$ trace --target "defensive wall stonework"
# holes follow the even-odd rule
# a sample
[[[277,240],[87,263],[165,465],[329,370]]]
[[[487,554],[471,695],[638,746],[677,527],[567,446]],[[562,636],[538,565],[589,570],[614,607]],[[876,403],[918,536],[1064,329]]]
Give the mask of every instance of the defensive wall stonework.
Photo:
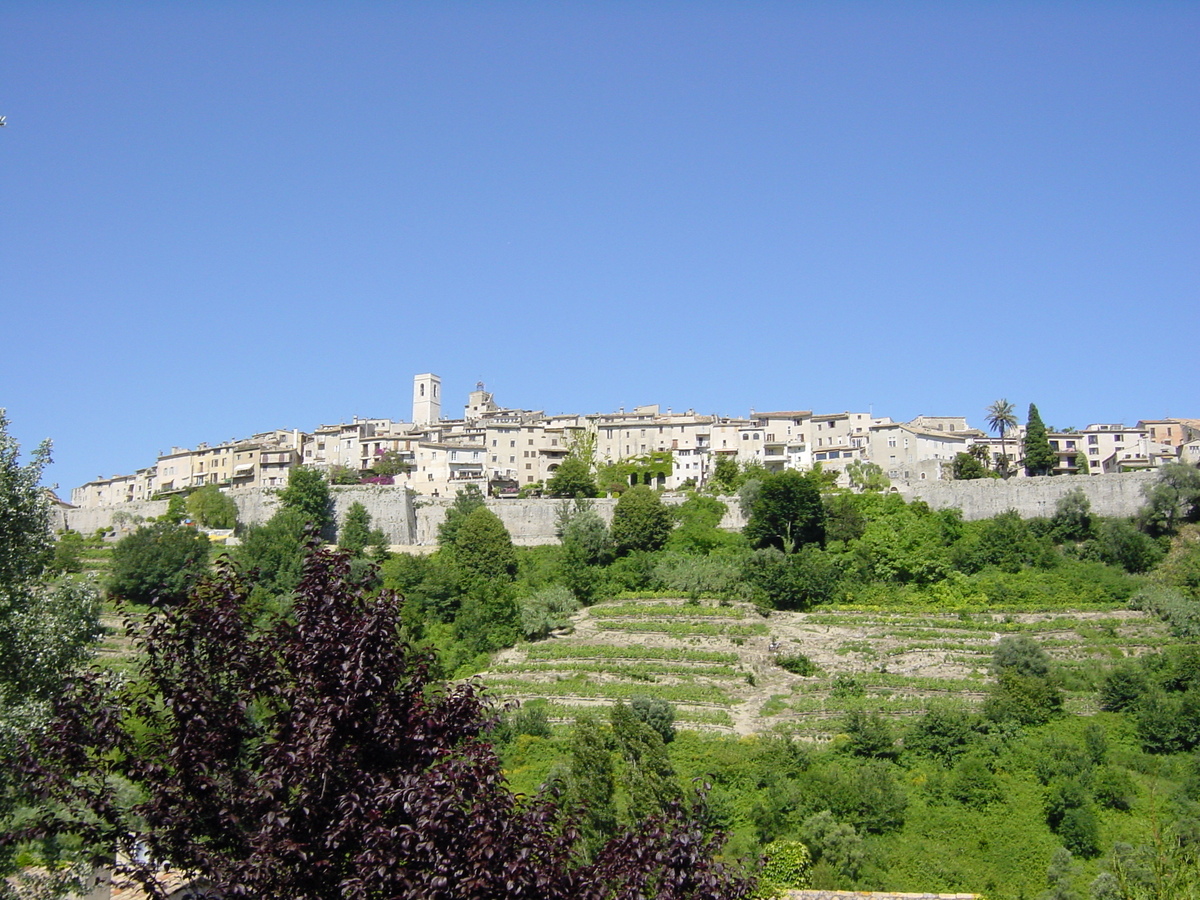
[[[906,500],[921,499],[935,509],[960,508],[966,520],[988,518],[1013,508],[1025,518],[1052,515],[1058,500],[1071,489],[1080,488],[1090,500],[1094,514],[1105,516],[1129,516],[1135,514],[1144,502],[1143,489],[1157,477],[1153,473],[1141,472],[1096,476],[1064,476],[1015,479],[1008,481],[990,479],[922,484],[902,492]],[[352,503],[360,501],[371,515],[373,527],[382,529],[393,546],[436,546],[437,530],[453,500],[418,496],[399,486],[333,486],[332,491],[336,520],[341,522]],[[556,527],[564,501],[547,499],[487,500],[487,506],[498,515],[517,545],[530,546],[557,542]],[[130,522],[161,515],[166,511],[167,501],[145,501],[109,507],[66,509],[59,520],[63,526],[87,534],[113,525],[114,514],[126,513]],[[248,489],[232,492],[243,525],[266,522],[280,506],[276,489]],[[728,508],[721,527],[738,531],[745,523],[735,496],[724,498]],[[606,522],[610,522],[616,499],[598,499],[591,502],[594,509]],[[682,503],[682,496],[666,496],[666,503]]]
[[[921,499],[934,509],[961,508],[965,520],[985,519],[1014,508],[1023,518],[1052,516],[1059,499],[1074,488],[1082,489],[1090,501],[1093,514],[1108,517],[1133,516],[1144,503],[1143,489],[1157,478],[1156,472],[1132,472],[1097,476],[1065,476],[1021,478],[1005,481],[997,479],[924,483],[902,494],[907,499]]]

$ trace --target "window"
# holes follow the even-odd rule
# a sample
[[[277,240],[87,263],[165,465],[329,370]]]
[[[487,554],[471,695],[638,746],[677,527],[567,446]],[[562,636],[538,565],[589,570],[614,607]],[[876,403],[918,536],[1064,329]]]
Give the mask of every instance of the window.
[[[1098,437],[1095,435],[1089,435],[1087,441],[1089,445],[1096,445],[1098,442]]]
[[[516,444],[516,440],[510,440],[510,448],[515,448]]]
[[[531,437],[529,440],[528,438],[528,444],[529,446],[533,446],[534,445],[534,441]]]
[[[526,462],[525,467],[526,470],[530,470],[532,467],[531,463],[527,463]]]
[[[887,443],[888,447],[893,448],[897,447],[897,442],[895,437],[891,435],[888,439]]]

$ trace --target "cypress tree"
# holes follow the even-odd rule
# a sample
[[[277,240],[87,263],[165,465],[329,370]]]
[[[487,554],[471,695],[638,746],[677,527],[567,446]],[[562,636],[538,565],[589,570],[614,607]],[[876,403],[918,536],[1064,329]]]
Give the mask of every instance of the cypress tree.
[[[1057,455],[1051,447],[1047,436],[1046,429],[1035,404],[1030,403],[1028,417],[1024,439],[1024,463],[1027,475],[1033,476],[1042,475],[1051,475],[1057,462]]]

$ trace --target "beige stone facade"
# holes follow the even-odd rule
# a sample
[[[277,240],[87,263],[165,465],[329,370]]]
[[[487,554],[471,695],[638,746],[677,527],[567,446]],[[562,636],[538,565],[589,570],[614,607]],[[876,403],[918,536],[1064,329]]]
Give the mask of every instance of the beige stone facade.
[[[812,410],[752,411],[745,419],[674,411],[651,404],[604,414],[546,416],[542,411],[503,408],[481,383],[469,394],[462,419],[442,419],[441,378],[429,372],[414,377],[412,422],[377,417],[318,427],[308,434],[295,431],[266,432],[241,441],[170,450],[153,465],[128,476],[102,477],[72,490],[72,503],[83,508],[144,501],[155,495],[215,484],[231,489],[283,487],[292,468],[302,464],[327,470],[342,467],[364,477],[383,454],[398,454],[407,470],[395,476],[395,483],[427,496],[450,497],[466,483],[501,496],[551,479],[580,433],[593,436],[597,464],[634,460],[652,453],[670,453],[672,469],[659,485],[668,490],[706,483],[720,457],[761,464],[770,471],[807,470],[818,464],[847,483],[846,468],[854,462],[876,462],[898,487],[947,480],[956,454],[984,444],[993,463],[1005,453],[1021,476],[1022,428],[1010,429],[1004,442],[971,427],[963,416],[920,416],[906,423],[863,412],[813,414]],[[1056,474],[1074,473],[1076,456],[1083,452],[1094,475],[1157,467],[1176,458],[1200,465],[1200,419],[1141,420],[1135,428],[1097,423],[1079,432],[1048,435],[1060,459]]]

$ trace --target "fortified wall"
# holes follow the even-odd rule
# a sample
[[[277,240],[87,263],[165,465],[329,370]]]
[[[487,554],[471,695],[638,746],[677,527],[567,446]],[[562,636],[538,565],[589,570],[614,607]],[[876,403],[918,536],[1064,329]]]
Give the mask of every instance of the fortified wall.
[[[921,499],[934,509],[961,508],[965,520],[984,519],[1014,508],[1023,518],[1052,517],[1059,499],[1074,488],[1082,489],[1090,501],[1093,514],[1108,517],[1133,516],[1145,502],[1143,489],[1158,478],[1154,472],[1131,472],[1096,476],[1066,476],[1017,478],[1006,481],[997,479],[981,479],[965,481],[931,482],[901,493],[907,500]]]
[[[1143,489],[1157,477],[1149,472],[1096,476],[1019,478],[1008,481],[988,479],[952,482],[932,482],[901,493],[906,500],[921,499],[935,509],[960,508],[966,520],[984,519],[1015,508],[1025,518],[1052,515],[1058,500],[1072,489],[1081,488],[1090,501],[1094,513],[1103,516],[1131,516],[1144,504]],[[382,529],[393,546],[436,546],[437,530],[453,500],[414,495],[401,486],[332,486],[336,520],[341,522],[352,503],[360,501],[371,515],[372,527]],[[489,500],[486,505],[502,520],[516,545],[531,546],[557,542],[556,527],[564,501],[547,499]],[[56,527],[68,527],[86,534],[123,522],[126,529],[144,519],[164,514],[167,501],[146,501],[101,508],[66,509],[57,515]],[[277,489],[248,489],[232,493],[242,524],[266,522],[279,507]],[[746,524],[735,497],[726,497],[728,510],[720,526],[737,531]],[[607,522],[611,520],[615,499],[592,500],[594,510]],[[666,496],[667,504],[681,504],[683,496]]]

